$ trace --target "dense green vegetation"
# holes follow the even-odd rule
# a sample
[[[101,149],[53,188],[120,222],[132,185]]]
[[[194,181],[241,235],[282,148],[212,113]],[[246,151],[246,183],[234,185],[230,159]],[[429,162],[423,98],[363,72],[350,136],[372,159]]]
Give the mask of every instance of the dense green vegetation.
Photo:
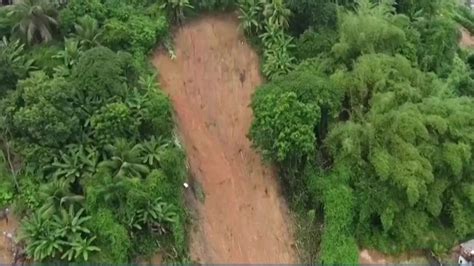
[[[304,262],[357,263],[359,246],[373,248],[389,253],[428,248],[441,255],[462,240],[474,237],[474,98],[474,61],[471,51],[458,48],[459,24],[474,32],[474,16],[456,1],[440,0],[356,0],[78,0],[60,1],[38,0],[20,0],[18,5],[0,8],[0,140],[3,153],[0,157],[0,208],[11,204],[22,218],[20,235],[30,257],[42,262],[64,262],[125,263],[160,250],[167,261],[187,261],[186,216],[181,188],[186,175],[183,151],[174,135],[170,101],[156,88],[155,75],[146,58],[156,43],[164,42],[173,57],[169,29],[202,12],[226,10],[237,10],[243,30],[262,55],[262,73],[270,80],[256,91],[252,103],[255,117],[249,135],[255,146],[268,161],[277,164],[290,204],[304,223],[303,241],[309,255]]]
[[[313,225],[305,230],[317,235],[322,234],[320,240],[315,239],[309,247],[307,262],[340,263],[354,264],[358,262],[358,247],[367,247],[394,254],[405,251],[426,249],[442,255],[463,240],[474,237],[474,154],[474,104],[472,59],[469,51],[458,48],[459,34],[458,22],[467,25],[473,21],[471,13],[453,1],[338,1],[287,1],[270,1],[278,4],[278,11],[266,17],[265,6],[259,1],[242,1],[242,26],[250,36],[260,36],[264,60],[263,71],[271,81],[258,89],[253,98],[254,119],[249,135],[255,146],[267,160],[277,164],[291,205],[302,218],[304,224],[308,220],[322,225],[320,234]],[[254,14],[253,20],[248,14]]]
[[[1,8],[0,33],[3,37],[0,47],[0,127],[3,153],[0,174],[0,208],[13,204],[15,212],[22,218],[18,239],[25,243],[28,256],[39,262],[62,262],[127,263],[138,257],[148,257],[159,250],[167,261],[187,261],[186,215],[181,188],[186,176],[183,151],[173,133],[174,127],[170,101],[156,86],[155,75],[147,59],[148,54],[157,43],[167,38],[170,24],[183,18],[183,11],[188,5],[175,5],[174,1],[158,2],[154,1],[72,0],[62,5],[46,0],[21,0],[18,4]]]

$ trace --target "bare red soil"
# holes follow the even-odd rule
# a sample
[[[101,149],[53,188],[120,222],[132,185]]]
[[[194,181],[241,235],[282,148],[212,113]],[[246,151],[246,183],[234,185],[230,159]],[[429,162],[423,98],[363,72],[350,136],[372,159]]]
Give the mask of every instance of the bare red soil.
[[[470,35],[472,34],[464,28],[461,28],[461,33],[460,46],[464,48],[474,48],[474,36]]]
[[[10,242],[4,237],[3,232],[5,232],[13,234],[14,232],[18,227],[18,223],[15,218],[10,213],[8,223],[5,222],[7,221],[1,220],[0,223],[0,264],[11,264],[13,261],[13,254],[12,254]]]
[[[275,171],[262,163],[260,156],[251,147],[251,142],[246,138],[252,119],[252,112],[250,106],[252,92],[263,82],[260,73],[258,56],[246,42],[244,36],[239,32],[237,19],[233,15],[228,14],[202,18],[180,28],[175,37],[175,50],[177,58],[173,61],[165,51],[158,50],[152,60],[159,72],[162,89],[169,94],[175,109],[179,129],[187,154],[193,178],[200,184],[205,195],[205,199],[202,203],[196,200],[193,207],[197,214],[197,220],[191,234],[191,256],[194,261],[205,263],[297,263],[292,230],[292,221],[288,214],[288,210],[280,191]]]

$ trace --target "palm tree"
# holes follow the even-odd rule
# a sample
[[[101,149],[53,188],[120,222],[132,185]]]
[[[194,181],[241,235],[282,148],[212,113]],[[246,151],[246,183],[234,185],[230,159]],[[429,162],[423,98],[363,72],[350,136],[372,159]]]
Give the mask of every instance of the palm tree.
[[[160,196],[152,201],[149,201],[147,205],[142,209],[137,210],[130,223],[129,224],[130,227],[142,230],[144,226],[150,231],[161,235],[169,232],[170,228],[178,222],[178,216],[175,210],[174,205],[164,202]]]
[[[57,12],[52,4],[47,0],[21,0],[14,5],[8,15],[17,21],[17,22],[13,28],[13,30],[25,36],[28,43],[43,42],[48,42],[53,39],[52,32],[55,27],[57,27],[58,23],[56,19]]]
[[[111,155],[110,159],[99,163],[99,167],[104,168],[110,170],[113,176],[117,178],[120,177],[141,177],[149,173],[149,168],[142,163],[141,151],[143,150],[143,147],[139,144],[132,146],[127,140],[123,139],[118,139],[114,145],[108,145],[105,147],[106,151]]]
[[[97,20],[87,15],[78,19],[78,22],[74,25],[75,31],[75,35],[74,33],[75,38],[79,41],[79,43],[82,47],[88,49],[100,45],[99,41],[102,35],[102,31],[100,28]]]
[[[261,13],[261,7],[257,0],[241,0],[239,3],[239,12],[240,10],[239,19],[240,19],[242,28],[248,33],[252,33],[257,32],[261,29],[260,19],[259,17]]]
[[[71,185],[73,181],[72,178],[65,178],[61,179],[55,178],[54,180],[48,183],[41,185],[39,189],[39,195],[41,196],[45,203],[43,206],[48,210],[53,211],[58,209],[65,204],[70,204],[81,201],[85,198],[83,196],[74,194],[70,191]]]
[[[144,142],[142,146],[143,156],[143,163],[144,163],[153,168],[158,168],[163,155],[163,153],[170,145],[170,143],[162,141],[161,139],[157,139],[153,137],[148,141]]]

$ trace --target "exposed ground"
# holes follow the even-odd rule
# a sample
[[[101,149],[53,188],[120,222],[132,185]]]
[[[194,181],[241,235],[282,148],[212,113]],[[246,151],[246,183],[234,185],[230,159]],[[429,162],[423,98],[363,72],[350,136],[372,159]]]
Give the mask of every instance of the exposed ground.
[[[16,228],[18,227],[18,223],[14,217],[10,214],[8,223],[7,224],[5,220],[0,220],[0,265],[8,265],[13,262],[13,258],[12,253],[10,247],[10,242],[4,237],[3,232],[12,233],[13,233]]]
[[[290,217],[279,188],[276,172],[262,163],[260,156],[253,150],[246,136],[252,120],[252,112],[249,106],[252,94],[262,81],[259,69],[259,59],[257,55],[246,42],[238,27],[238,21],[233,15],[228,14],[201,18],[180,28],[176,34],[174,42],[177,58],[172,61],[165,51],[157,51],[152,61],[159,71],[161,86],[171,97],[177,117],[179,130],[185,146],[195,186],[202,186],[203,200],[194,200],[196,215],[195,227],[191,233],[191,258],[197,262],[208,263],[297,263]]]
[[[466,48],[474,48],[474,36],[472,36],[470,32],[464,28],[461,28],[461,34],[460,46]]]
[[[365,249],[360,252],[359,263],[362,265],[395,265],[399,264],[406,265],[430,265],[430,263],[423,252],[413,252],[409,253],[401,254],[397,256],[390,256],[374,250],[369,250]]]

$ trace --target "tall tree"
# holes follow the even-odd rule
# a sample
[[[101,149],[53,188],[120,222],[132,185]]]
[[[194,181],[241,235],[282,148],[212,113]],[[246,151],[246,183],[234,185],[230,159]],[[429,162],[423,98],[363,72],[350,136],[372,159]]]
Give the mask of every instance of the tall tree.
[[[13,28],[13,31],[25,36],[28,43],[50,42],[53,38],[53,31],[59,25],[56,19],[57,15],[57,11],[51,3],[47,0],[21,0],[13,6],[13,8],[9,14],[16,22]]]

